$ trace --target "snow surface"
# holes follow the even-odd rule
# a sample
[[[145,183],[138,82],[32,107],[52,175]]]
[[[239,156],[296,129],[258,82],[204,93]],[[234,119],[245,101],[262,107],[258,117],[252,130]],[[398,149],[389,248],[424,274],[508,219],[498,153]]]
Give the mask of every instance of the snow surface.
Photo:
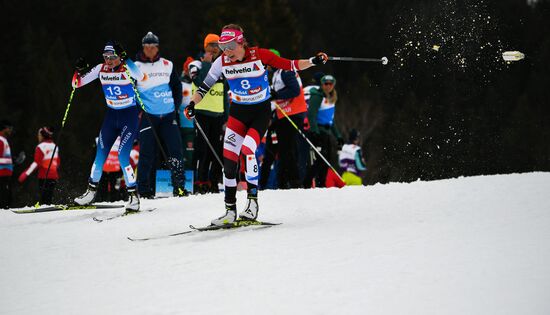
[[[285,224],[269,228],[203,232],[144,242],[130,242],[126,236],[141,237],[179,232],[188,229],[188,224],[203,225],[223,213],[223,195],[194,196],[182,199],[143,200],[142,205],[158,207],[156,211],[99,223],[92,221],[93,216],[115,213],[122,210],[89,210],[15,215],[10,211],[0,211],[0,314],[484,314],[550,314],[550,172],[506,175],[472,177],[426,182],[403,183],[334,189],[265,191],[260,194],[261,219]],[[242,208],[245,195],[241,192],[238,196]]]

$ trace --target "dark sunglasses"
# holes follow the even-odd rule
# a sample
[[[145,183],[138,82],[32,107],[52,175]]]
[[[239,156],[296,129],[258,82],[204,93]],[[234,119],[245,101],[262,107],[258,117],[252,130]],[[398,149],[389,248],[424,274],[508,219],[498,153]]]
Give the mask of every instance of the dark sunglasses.
[[[114,54],[103,54],[103,58],[106,60],[116,60],[118,57],[118,55]]]
[[[233,50],[236,49],[237,45],[237,42],[235,41],[231,41],[227,43],[218,43],[219,48],[223,51],[229,50]]]
[[[327,82],[323,83],[323,85],[332,85],[335,83],[331,82]]]

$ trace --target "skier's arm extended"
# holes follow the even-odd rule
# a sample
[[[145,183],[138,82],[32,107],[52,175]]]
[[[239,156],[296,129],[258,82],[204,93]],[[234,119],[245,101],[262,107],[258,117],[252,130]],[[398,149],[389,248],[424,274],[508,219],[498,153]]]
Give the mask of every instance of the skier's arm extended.
[[[316,56],[308,59],[292,60],[280,57],[276,55],[271,51],[267,49],[259,48],[258,50],[262,63],[266,64],[278,69],[288,70],[295,71],[299,71],[304,70],[318,64],[324,64],[328,60],[328,56],[324,53],[320,53]]]
[[[99,73],[103,65],[104,64],[98,64],[93,68],[89,71],[82,75],[75,71],[72,81],[72,86],[78,88],[83,86],[93,81],[99,77]]]

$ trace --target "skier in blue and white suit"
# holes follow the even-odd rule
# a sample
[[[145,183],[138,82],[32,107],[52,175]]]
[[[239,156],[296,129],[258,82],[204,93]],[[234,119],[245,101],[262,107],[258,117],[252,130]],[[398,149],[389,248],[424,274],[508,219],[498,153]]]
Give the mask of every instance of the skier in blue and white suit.
[[[99,78],[101,83],[108,109],[99,134],[96,155],[91,171],[88,188],[84,194],[73,201],[80,205],[86,205],[94,202],[98,184],[101,178],[104,163],[115,140],[119,135],[121,140],[118,152],[120,165],[123,171],[129,196],[129,200],[126,206],[126,211],[139,211],[139,199],[136,189],[136,179],[129,160],[132,147],[138,128],[138,110],[136,97],[133,86],[132,78],[139,82],[147,80],[146,76],[130,59],[126,59],[126,53],[120,45],[114,42],[108,42],[105,46],[103,53],[104,63],[98,64],[90,70],[83,58],[78,59],[75,74],[73,78],[73,86],[79,88]],[[129,72],[131,77],[127,76]]]
[[[142,50],[136,55],[136,65],[149,79],[137,83],[137,87],[148,117],[141,117],[139,140],[140,144],[140,160],[138,164],[138,186],[139,194],[143,197],[150,198],[154,197],[153,184],[155,177],[153,176],[157,146],[156,140],[151,126],[158,135],[161,141],[165,145],[169,166],[172,171],[172,180],[175,196],[186,196],[184,172],[183,150],[176,111],[179,110],[182,100],[182,86],[172,62],[159,56],[159,38],[149,31],[142,40]]]

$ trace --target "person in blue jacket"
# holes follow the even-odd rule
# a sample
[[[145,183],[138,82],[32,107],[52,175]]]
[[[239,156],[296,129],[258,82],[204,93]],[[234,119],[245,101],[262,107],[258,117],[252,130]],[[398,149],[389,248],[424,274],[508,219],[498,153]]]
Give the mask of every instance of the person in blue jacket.
[[[183,151],[177,113],[182,101],[182,85],[173,63],[159,55],[159,37],[149,31],[142,39],[142,50],[136,55],[136,66],[147,76],[148,80],[137,83],[137,88],[144,106],[145,113],[149,118],[142,116],[140,126],[139,136],[140,146],[140,159],[138,165],[138,189],[141,196],[145,198],[154,198],[154,168],[158,145],[155,138],[155,132],[165,146],[168,166],[171,170],[175,196],[183,196],[189,193],[184,189],[185,185]]]

